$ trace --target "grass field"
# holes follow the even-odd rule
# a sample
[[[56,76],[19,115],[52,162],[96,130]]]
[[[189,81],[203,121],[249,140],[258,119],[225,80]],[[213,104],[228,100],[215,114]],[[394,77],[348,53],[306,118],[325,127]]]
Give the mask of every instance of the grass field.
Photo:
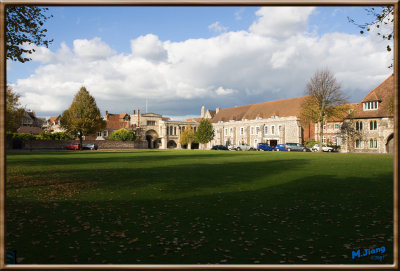
[[[22,264],[193,264],[384,264],[393,263],[393,156],[359,154],[263,152],[138,150],[115,152],[79,152],[17,153],[6,155],[6,248],[17,250],[18,261]],[[352,259],[352,250],[382,247],[386,248],[383,260],[374,260],[369,256]]]

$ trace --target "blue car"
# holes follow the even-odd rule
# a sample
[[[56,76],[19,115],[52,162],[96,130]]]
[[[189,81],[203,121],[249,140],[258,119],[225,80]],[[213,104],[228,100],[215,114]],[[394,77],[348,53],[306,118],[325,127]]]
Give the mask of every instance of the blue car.
[[[271,146],[267,143],[258,143],[257,148],[258,151],[273,151],[274,149],[275,148]]]
[[[279,145],[275,146],[275,151],[287,151],[285,144],[277,144]]]

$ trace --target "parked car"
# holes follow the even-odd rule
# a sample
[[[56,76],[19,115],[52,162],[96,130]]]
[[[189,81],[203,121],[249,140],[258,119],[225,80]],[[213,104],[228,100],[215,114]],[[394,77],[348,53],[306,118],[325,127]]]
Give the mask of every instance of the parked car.
[[[98,149],[98,145],[96,144],[87,144],[83,145],[82,149],[85,150],[96,150]]]
[[[73,143],[66,145],[64,148],[68,150],[76,150],[80,149],[80,144],[78,143]]]
[[[286,143],[285,146],[288,152],[289,151],[298,151],[307,152],[311,152],[311,150],[305,146],[299,143]]]
[[[245,143],[246,144],[243,144],[235,145],[235,149],[239,151],[244,150],[254,150],[254,148],[249,145]]]
[[[257,146],[257,150],[260,151],[273,151],[274,149],[275,148],[271,146],[267,143],[258,143]]]
[[[278,151],[287,151],[285,144],[279,144],[273,148],[275,149],[273,150]]]
[[[329,147],[325,145],[322,146],[322,151],[325,152],[332,152],[335,150],[331,147]],[[316,144],[312,147],[312,151],[317,152],[319,151],[319,146],[320,145]]]
[[[226,146],[222,145],[216,145],[211,148],[213,150],[228,150],[228,148]]]
[[[231,144],[230,144],[227,146],[228,150],[235,150],[235,146]]]

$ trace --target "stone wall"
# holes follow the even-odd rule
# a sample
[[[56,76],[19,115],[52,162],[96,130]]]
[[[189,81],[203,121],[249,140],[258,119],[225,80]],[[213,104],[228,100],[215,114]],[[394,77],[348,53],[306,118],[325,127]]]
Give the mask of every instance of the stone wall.
[[[147,149],[147,142],[118,141],[104,140],[100,141],[92,140],[84,140],[82,145],[92,143],[97,144],[99,150],[114,149],[122,149],[126,150],[131,149]],[[62,140],[34,140],[30,141],[23,141],[22,145],[22,149],[29,150],[60,150],[64,149],[67,144],[75,143],[79,141],[74,140],[70,140],[66,141]]]

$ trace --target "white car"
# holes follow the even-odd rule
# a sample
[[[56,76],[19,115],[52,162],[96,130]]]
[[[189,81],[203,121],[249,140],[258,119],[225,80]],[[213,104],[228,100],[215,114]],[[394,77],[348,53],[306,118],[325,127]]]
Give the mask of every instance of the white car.
[[[322,151],[325,152],[332,152],[335,150],[331,147],[325,146],[323,144],[322,149]],[[312,147],[312,151],[317,152],[319,151],[319,146],[320,145],[316,144]]]
[[[246,150],[251,150],[255,149],[250,146],[251,145],[245,144],[238,144],[240,145],[235,145],[234,148],[235,149],[238,151],[243,150],[248,151]]]

